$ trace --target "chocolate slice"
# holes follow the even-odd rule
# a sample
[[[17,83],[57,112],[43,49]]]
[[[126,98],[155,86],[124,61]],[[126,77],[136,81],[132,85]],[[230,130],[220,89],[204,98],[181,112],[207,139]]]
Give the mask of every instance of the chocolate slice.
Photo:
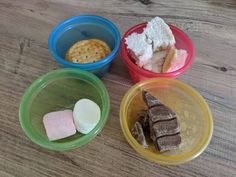
[[[165,151],[170,150],[176,149],[178,146],[179,148],[179,146],[181,142],[181,137],[179,132],[178,134],[167,136],[165,136],[157,138],[155,142],[154,143],[157,149],[161,152]]]
[[[137,121],[134,126],[131,133],[132,133],[133,136],[138,142],[140,144],[145,148],[149,148],[148,147],[145,136],[143,130],[141,123]]]
[[[155,106],[149,109],[148,112],[149,118],[153,121],[151,122],[155,122],[165,120],[169,120],[175,118],[176,116],[175,111],[174,113],[171,109],[164,105],[157,105],[159,106]]]
[[[148,114],[146,110],[141,110],[138,114],[140,124],[141,123],[143,130],[145,136],[147,137],[148,136],[149,138],[150,134],[149,122],[149,118]]]
[[[156,98],[149,93],[145,91],[144,90],[143,95],[144,100],[148,107],[147,114],[148,112],[149,121],[150,137],[153,141],[157,149],[158,150],[162,152],[167,150],[171,150],[177,148],[181,142],[180,129],[176,113],[168,107],[163,104]]]
[[[148,107],[149,108],[154,107],[152,106],[162,105],[158,99],[157,99],[152,95],[148,92],[147,91],[143,91],[143,100],[144,100]]]
[[[152,129],[153,127],[153,132],[155,133],[155,137],[159,137],[167,135],[171,135],[176,134],[180,132],[180,128],[177,120],[176,118],[168,121],[163,121],[155,123],[154,122]]]

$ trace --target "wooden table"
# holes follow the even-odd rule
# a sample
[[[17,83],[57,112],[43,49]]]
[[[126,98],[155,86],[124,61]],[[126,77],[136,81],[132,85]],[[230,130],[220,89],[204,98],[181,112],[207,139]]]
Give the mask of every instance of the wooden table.
[[[0,177],[20,176],[24,177],[47,176],[127,176],[208,176],[225,176],[229,177],[236,176],[236,66],[236,0],[174,0],[170,1],[126,0],[100,0],[92,1],[72,0],[68,1],[64,0],[55,1],[51,0],[1,0],[0,5],[0,99]],[[175,166],[161,166],[148,161],[135,152],[126,141],[120,128],[118,111],[120,102],[124,94],[132,85],[126,68],[119,57],[115,59],[109,73],[102,79],[109,91],[111,99],[111,109],[109,118],[101,134],[88,144],[81,148],[66,152],[55,152],[46,150],[31,142],[25,135],[20,126],[18,118],[18,107],[22,94],[35,78],[41,75],[59,67],[49,54],[47,43],[48,35],[53,27],[63,19],[82,13],[86,13],[104,16],[117,24],[122,34],[133,25],[149,20],[158,14],[168,22],[174,24],[186,32],[194,42],[196,49],[195,61],[191,68],[182,76],[178,78],[197,89],[207,101],[212,111],[214,118],[214,134],[209,146],[198,158],[186,164]]]

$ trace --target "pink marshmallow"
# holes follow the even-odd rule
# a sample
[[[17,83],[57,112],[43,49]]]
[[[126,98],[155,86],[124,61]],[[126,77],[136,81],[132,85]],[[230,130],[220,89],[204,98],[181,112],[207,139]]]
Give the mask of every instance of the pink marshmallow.
[[[76,133],[76,129],[73,120],[73,112],[70,110],[65,110],[63,111],[59,111],[47,113],[43,118],[44,128],[45,126],[47,136],[50,141],[61,139],[75,134]]]
[[[183,67],[187,58],[188,54],[186,50],[179,49],[181,50],[177,50],[177,56],[173,59],[171,63],[171,67],[166,71],[168,72],[172,72],[177,70]]]

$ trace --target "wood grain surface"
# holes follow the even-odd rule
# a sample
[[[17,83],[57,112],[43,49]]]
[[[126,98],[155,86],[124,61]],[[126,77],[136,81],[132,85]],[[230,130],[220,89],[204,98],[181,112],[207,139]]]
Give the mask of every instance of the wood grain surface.
[[[169,1],[147,0],[84,0],[20,0],[0,0],[0,7],[0,118],[0,177],[18,176],[22,177],[55,176],[59,177],[72,176],[126,176],[130,177],[143,176],[175,176],[236,177],[236,51],[236,0],[173,0]],[[19,124],[18,113],[19,102],[24,91],[37,77],[49,71],[60,67],[52,58],[48,50],[47,41],[51,29],[59,22],[68,17],[83,13],[101,15],[116,23],[122,34],[133,25],[149,20],[157,15],[185,31],[192,39],[196,48],[196,55],[194,64],[184,75],[178,78],[194,87],[201,93],[208,103],[214,116],[214,134],[209,146],[199,157],[188,163],[176,166],[163,166],[147,161],[133,150],[126,141],[120,128],[118,111],[120,102],[124,94],[132,85],[125,66],[119,56],[115,59],[109,73],[102,79],[109,91],[111,99],[111,109],[109,118],[102,132],[92,141],[81,148],[66,152],[55,152],[44,149],[31,142],[24,134]]]

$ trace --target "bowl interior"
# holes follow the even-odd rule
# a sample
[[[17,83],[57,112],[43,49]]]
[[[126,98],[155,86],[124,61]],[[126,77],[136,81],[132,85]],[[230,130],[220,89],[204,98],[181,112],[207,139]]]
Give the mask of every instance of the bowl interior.
[[[82,72],[82,75],[79,70],[69,69],[62,70],[54,71],[46,75],[34,82],[31,86],[26,92],[22,100],[20,108],[20,118],[22,126],[26,133],[32,140],[38,144],[50,149],[59,150],[64,150],[83,145],[95,136],[102,128],[106,120],[109,109],[109,99],[105,88],[95,76],[90,77],[86,74],[92,75],[91,74]],[[92,100],[98,104],[101,109],[102,114],[99,122],[95,128],[88,134],[85,135],[78,132],[74,135],[70,137],[55,141],[49,141],[46,134],[42,120],[44,115],[49,112],[62,110],[67,109],[73,110],[74,105],[80,98],[87,98]]]
[[[212,119],[211,114],[207,105],[201,96],[190,87],[177,81],[166,79],[150,79],[152,80],[145,81],[135,85],[135,86],[128,91],[122,102],[121,111],[121,125],[125,135],[128,141],[135,150],[148,159],[155,162],[163,164],[176,164],[185,162],[192,159],[201,153],[205,148],[209,142],[212,134]],[[155,150],[154,145],[151,145],[148,149],[144,149],[131,135],[131,130],[134,124],[138,117],[137,114],[141,109],[147,109],[142,97],[142,90],[147,90],[157,98],[163,103],[172,109],[176,112],[179,120],[181,131],[182,141],[181,145],[178,149],[161,153]]]
[[[117,40],[116,38],[114,29],[107,22],[103,21],[98,18],[84,18],[81,17],[76,19],[66,21],[60,25],[58,27],[55,34],[56,36],[54,42],[56,53],[59,57],[64,58],[66,53],[71,46],[78,41],[86,39],[89,39],[96,38],[106,42],[110,47],[112,51],[115,47]]]

